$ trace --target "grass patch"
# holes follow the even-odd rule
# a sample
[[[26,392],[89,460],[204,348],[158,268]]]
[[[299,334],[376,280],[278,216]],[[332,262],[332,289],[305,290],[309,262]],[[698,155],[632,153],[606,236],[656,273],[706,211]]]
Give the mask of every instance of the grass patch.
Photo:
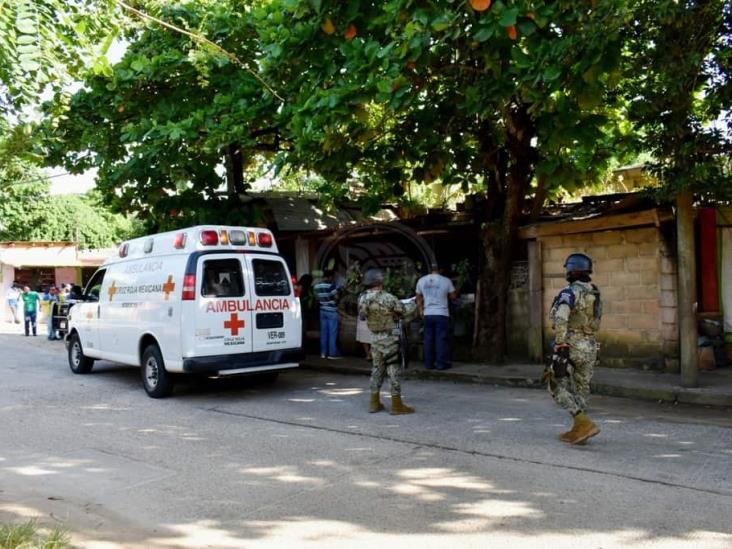
[[[30,519],[27,523],[14,525],[10,524],[0,524],[0,549],[69,549],[73,547],[70,542],[70,538],[66,530],[58,527],[48,534],[39,534],[37,522]]]

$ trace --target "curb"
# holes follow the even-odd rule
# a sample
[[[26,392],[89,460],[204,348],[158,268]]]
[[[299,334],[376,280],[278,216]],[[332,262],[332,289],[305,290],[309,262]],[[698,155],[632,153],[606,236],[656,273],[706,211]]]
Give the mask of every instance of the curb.
[[[706,388],[684,388],[679,386],[659,387],[644,385],[613,384],[602,381],[592,381],[591,387],[594,394],[648,401],[674,403],[721,408],[732,408],[732,393],[713,392]],[[540,378],[483,374],[474,374],[456,371],[445,372],[421,369],[414,367],[405,371],[404,378],[446,382],[482,384],[520,388],[543,389],[545,385]],[[366,366],[329,363],[325,364],[317,362],[304,361],[300,367],[308,370],[353,375],[370,375],[370,367]]]

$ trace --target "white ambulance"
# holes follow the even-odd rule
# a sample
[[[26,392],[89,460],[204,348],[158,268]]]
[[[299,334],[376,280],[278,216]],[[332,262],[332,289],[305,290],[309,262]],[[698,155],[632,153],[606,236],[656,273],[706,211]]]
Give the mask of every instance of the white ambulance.
[[[301,314],[299,300],[294,294],[289,272],[270,231],[260,228],[220,226],[199,226],[127,241],[90,279],[78,304],[70,309],[66,342],[70,368],[75,374],[89,373],[96,358],[141,367],[143,384],[148,396],[159,398],[171,394],[176,373],[218,376],[264,372],[273,379],[280,370],[297,367],[301,356]]]

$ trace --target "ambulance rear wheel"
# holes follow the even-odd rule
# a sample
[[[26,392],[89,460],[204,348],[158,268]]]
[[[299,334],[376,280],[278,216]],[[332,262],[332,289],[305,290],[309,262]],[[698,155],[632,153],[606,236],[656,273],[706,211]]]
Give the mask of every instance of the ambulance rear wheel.
[[[86,374],[91,372],[95,360],[84,355],[82,346],[78,334],[74,333],[69,337],[68,354],[68,360],[71,371],[76,374]]]
[[[171,374],[166,371],[161,353],[157,345],[152,344],[145,349],[142,359],[141,371],[144,389],[148,395],[153,398],[162,398],[168,396],[172,393],[174,384]]]

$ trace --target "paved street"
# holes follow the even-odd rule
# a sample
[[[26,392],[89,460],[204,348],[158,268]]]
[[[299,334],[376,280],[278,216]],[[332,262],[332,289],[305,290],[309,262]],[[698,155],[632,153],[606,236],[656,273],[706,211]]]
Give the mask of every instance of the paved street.
[[[258,385],[242,380],[221,380],[199,385],[181,385],[171,399],[148,399],[141,386],[138,371],[99,362],[88,377],[70,373],[62,343],[3,333],[0,402],[0,522],[36,516],[43,525],[61,523],[73,532],[75,544],[99,547],[463,547],[684,547],[727,548],[732,546],[732,420],[728,411],[672,407],[604,397],[595,398],[592,409],[604,431],[584,447],[567,447],[555,438],[568,422],[544,391],[426,381],[405,382],[405,401],[419,411],[410,417],[367,413],[366,377],[296,371],[284,373],[275,385]]]

